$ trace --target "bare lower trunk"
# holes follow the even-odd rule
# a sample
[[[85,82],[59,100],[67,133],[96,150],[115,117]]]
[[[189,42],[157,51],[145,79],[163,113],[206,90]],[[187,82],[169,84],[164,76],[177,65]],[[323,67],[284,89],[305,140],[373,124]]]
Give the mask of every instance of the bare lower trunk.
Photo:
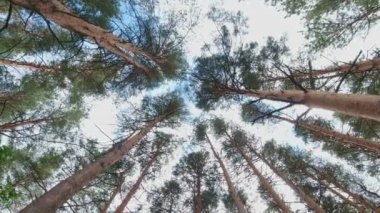
[[[245,159],[249,166],[257,177],[258,177],[260,186],[262,187],[269,193],[273,200],[276,204],[282,211],[283,212],[290,213],[292,212],[289,207],[288,207],[280,196],[273,188],[269,182],[266,179],[255,166],[252,162],[252,161],[237,144],[234,144],[238,151],[243,157]]]
[[[201,189],[201,181],[200,177],[197,177],[196,184],[196,189],[195,206],[195,213],[201,213],[203,208],[202,198]]]
[[[309,91],[306,93],[300,90],[283,90],[279,91],[261,90],[245,90],[231,89],[232,93],[245,95],[269,100],[280,101],[289,103],[300,104],[307,106],[311,108],[319,108],[341,113],[353,116],[360,117],[380,121],[380,95],[345,94],[335,93],[329,92]]]
[[[320,126],[309,124],[305,122],[301,121],[297,122],[293,120],[284,117],[273,115],[271,117],[286,121],[293,124],[298,125],[302,128],[307,130],[316,136],[322,138],[333,139],[339,142],[352,146],[358,147],[375,153],[380,154],[380,142],[373,141],[344,134],[331,130],[320,127]]]
[[[146,175],[147,175],[149,170],[158,157],[158,153],[156,153],[144,168],[136,182],[129,191],[125,198],[123,199],[121,203],[117,208],[115,212],[116,213],[122,213],[129,202],[133,196],[137,191]]]
[[[362,73],[370,71],[374,69],[379,69],[380,67],[380,58],[376,58],[376,59],[369,60],[357,63],[353,66],[349,64],[347,64],[335,67],[312,71],[311,73],[307,72],[301,73],[294,73],[292,76],[296,79],[306,79],[310,77],[321,77],[325,76],[328,77],[332,77],[329,75],[334,75],[334,76],[346,73],[348,72],[353,73]],[[272,78],[265,80],[266,82],[270,81],[285,80],[289,78],[287,77],[275,77],[277,78]]]
[[[59,1],[55,0],[44,1],[42,0],[11,0],[12,3],[35,11],[64,28],[74,31],[91,39],[99,45],[133,65],[150,78],[151,74],[147,68],[132,57],[131,54],[137,54],[143,56],[148,60],[155,61],[153,57],[136,47],[130,43],[123,40],[102,28],[87,22],[74,14]]]
[[[227,183],[228,189],[232,197],[237,208],[239,213],[247,213],[247,212],[243,204],[237,191],[232,182],[228,172],[222,160],[215,150],[208,136],[206,135],[207,142],[208,142],[216,159],[217,159],[223,172],[224,177]]]
[[[283,173],[278,169],[271,163],[267,161],[264,157],[254,150],[252,150],[256,156],[260,158],[264,163],[270,167],[272,171],[284,181],[289,187],[293,189],[298,196],[307,204],[307,206],[315,212],[318,213],[325,213],[325,212],[321,206],[313,199],[310,197],[292,181]]]
[[[141,141],[151,130],[156,124],[162,120],[162,116],[160,119],[157,119],[150,122],[142,129],[138,133],[126,140],[116,145],[104,153],[102,157],[95,161],[87,165],[82,169],[76,172],[76,173],[62,181],[40,197],[35,200],[30,204],[19,212],[26,212],[30,213],[39,212],[41,213],[54,212],[65,202],[80,190],[97,176],[103,172],[112,165],[117,162],[121,160],[125,154],[129,152],[130,149]]]
[[[54,68],[49,66],[37,64],[32,63],[28,62],[24,62],[11,60],[5,59],[0,59],[0,65],[6,65],[14,67],[27,68],[42,70],[46,72],[54,72]]]

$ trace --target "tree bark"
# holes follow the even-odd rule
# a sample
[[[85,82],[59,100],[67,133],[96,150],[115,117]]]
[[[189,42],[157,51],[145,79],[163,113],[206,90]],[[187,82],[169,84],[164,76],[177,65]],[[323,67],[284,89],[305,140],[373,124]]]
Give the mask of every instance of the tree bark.
[[[309,72],[301,73],[294,73],[292,76],[296,79],[305,79],[310,77],[323,77],[323,76],[331,74],[335,76],[349,72],[352,73],[362,73],[370,71],[374,69],[376,69],[380,68],[380,58],[375,58],[377,59],[368,60],[356,63],[352,66],[351,64],[347,64],[335,67],[328,68],[320,70],[316,70],[310,73]],[[268,82],[280,80],[285,80],[289,78],[287,77],[274,77],[276,78],[271,78],[264,81]],[[332,76],[327,76],[330,77]]]
[[[380,95],[345,94],[327,92],[313,91],[311,90],[306,93],[300,90],[282,90],[278,91],[262,90],[245,90],[229,88],[230,92],[236,94],[242,94],[248,96],[270,100],[279,101],[297,104],[302,104],[311,108],[319,108],[354,116],[380,121]]]
[[[333,139],[339,142],[346,144],[364,149],[375,153],[380,154],[380,142],[373,141],[344,134],[331,130],[323,128],[319,126],[306,123],[307,122],[299,121],[297,122],[293,120],[284,117],[273,115],[271,115],[271,117],[284,121],[286,121],[295,125],[299,125],[302,128],[307,130],[316,136],[322,138]]]
[[[97,160],[87,165],[82,169],[76,172],[76,173],[62,181],[47,192],[20,211],[24,213],[31,213],[38,212],[43,213],[54,212],[65,202],[80,190],[98,175],[105,171],[109,167],[122,159],[125,154],[127,153],[147,135],[155,126],[155,125],[165,118],[161,116],[147,123],[147,125],[136,134],[128,139],[114,146],[107,151]]]
[[[122,213],[129,202],[133,196],[137,191],[146,175],[147,175],[149,170],[155,161],[156,161],[159,154],[156,152],[152,158],[144,168],[137,180],[136,182],[129,191],[126,196],[121,203],[117,208],[115,212],[116,213]]]
[[[22,121],[18,121],[13,123],[9,123],[0,125],[0,132],[9,130],[13,130],[17,128],[18,127],[27,125],[32,124],[32,125],[53,120],[53,118],[42,118],[40,119],[36,119],[34,120],[30,119]]]
[[[196,189],[195,206],[195,213],[202,213],[203,207],[202,199],[201,186],[201,179],[198,175],[197,177],[196,184]]]
[[[219,164],[222,169],[224,177],[227,183],[228,189],[232,197],[237,208],[239,213],[247,213],[247,211],[244,206],[237,191],[232,182],[229,174],[222,160],[215,150],[207,134],[206,135],[206,139],[210,146],[215,157],[219,163]]]
[[[37,64],[32,63],[28,62],[24,62],[12,60],[6,59],[0,59],[0,65],[6,65],[14,67],[27,68],[36,69],[41,70],[47,72],[54,72],[54,68],[49,66]]]
[[[291,188],[295,191],[298,196],[307,204],[307,206],[315,212],[318,213],[325,213],[325,212],[321,206],[313,199],[309,196],[292,181],[283,173],[278,169],[276,167],[260,154],[254,150],[252,148],[252,152],[258,157],[278,176]]]
[[[363,208],[359,206],[355,203],[347,198],[338,191],[330,186],[328,183],[326,183],[322,180],[317,177],[313,174],[307,171],[304,172],[308,175],[306,176],[308,176],[319,183],[323,185],[330,191],[341,199],[346,203],[350,205],[356,209],[359,211],[357,212],[364,212],[364,210]]]
[[[119,175],[117,185],[114,189],[110,197],[110,198],[100,210],[101,213],[107,213],[108,209],[116,196],[119,191],[120,193],[124,180],[124,176],[127,171],[128,170],[125,170]]]
[[[319,179],[322,181],[325,179],[332,185],[336,188],[348,195],[355,201],[361,205],[376,212],[380,210],[373,205],[368,202],[368,201],[364,199],[360,196],[352,192],[344,186],[337,182],[336,181],[332,182],[328,179],[324,178],[320,177],[321,176],[317,175],[317,179]],[[317,174],[320,174],[321,173],[318,169],[312,168]],[[306,171],[310,176],[314,175],[310,172]],[[314,178],[315,180],[315,177]]]
[[[246,161],[248,164],[248,165],[252,170],[259,180],[259,184],[269,193],[273,200],[276,204],[282,211],[286,213],[290,213],[292,212],[289,207],[288,207],[280,196],[273,188],[271,185],[261,173],[255,166],[250,159],[241,148],[240,146],[235,143],[231,140],[231,143],[236,147],[238,151]]]
[[[108,32],[102,28],[87,22],[74,14],[59,1],[57,0],[51,0],[47,1],[43,0],[10,0],[14,4],[35,11],[44,16],[45,18],[54,22],[58,25],[69,30],[76,32],[96,42],[100,46],[104,48],[133,65],[140,71],[148,77],[151,78],[153,74],[145,66],[134,59],[131,55],[135,54],[140,55],[151,61],[156,61],[154,57],[136,47],[132,44]]]

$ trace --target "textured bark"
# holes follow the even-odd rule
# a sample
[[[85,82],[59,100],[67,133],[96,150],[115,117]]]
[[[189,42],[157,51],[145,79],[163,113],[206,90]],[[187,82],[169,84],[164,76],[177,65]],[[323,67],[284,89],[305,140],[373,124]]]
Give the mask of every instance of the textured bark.
[[[209,144],[215,157],[219,163],[219,164],[222,169],[224,177],[227,183],[228,189],[238,210],[239,213],[247,213],[247,211],[244,206],[236,189],[233,184],[229,174],[222,160],[215,150],[207,134],[206,133],[206,137],[207,141]]]
[[[251,151],[258,157],[278,176],[291,188],[292,188],[299,197],[305,202],[307,206],[315,212],[318,213],[325,213],[325,212],[321,206],[313,199],[309,196],[292,181],[283,173],[271,163],[267,161],[264,157],[254,150]]]
[[[380,58],[375,58],[377,59],[368,60],[360,62],[355,63],[354,67],[350,64],[347,64],[335,67],[328,68],[321,70],[316,70],[310,73],[309,72],[299,73],[294,73],[292,76],[296,79],[305,79],[310,77],[325,77],[323,76],[329,77],[334,76],[334,77],[348,72],[353,73],[362,73],[370,71],[374,69],[379,69],[380,67]],[[287,77],[274,77],[276,78],[272,78],[265,80],[267,82],[281,80],[285,80],[289,78]]]
[[[155,161],[156,161],[159,154],[156,152],[152,158],[144,168],[137,180],[136,182],[129,191],[124,199],[123,199],[121,203],[117,208],[115,212],[116,213],[122,213],[129,202],[133,196],[137,191],[146,175],[147,175],[149,170]]]
[[[257,177],[258,177],[260,186],[262,187],[269,193],[273,200],[276,204],[282,211],[283,212],[287,213],[291,213],[292,212],[289,207],[288,207],[280,196],[273,188],[271,185],[261,173],[255,166],[252,161],[239,146],[231,141],[235,146],[240,154],[241,154],[248,164],[248,165],[252,170]]]
[[[300,90],[283,90],[279,91],[261,90],[246,90],[230,89],[231,92],[237,94],[242,94],[248,96],[270,100],[279,101],[290,103],[298,104],[302,104],[311,108],[319,108],[341,113],[353,116],[360,117],[380,121],[380,95],[345,94],[335,93],[329,92],[309,91],[306,93]]]
[[[143,65],[130,56],[135,54],[140,55],[151,61],[156,61],[154,57],[151,56],[147,53],[136,47],[132,44],[108,32],[102,28],[87,22],[74,14],[59,1],[57,0],[11,0],[11,2],[22,7],[24,7],[37,12],[49,20],[54,22],[58,25],[67,29],[78,33],[94,41],[100,46],[106,49],[134,66],[148,77],[152,77],[152,73]]]
[[[368,140],[363,138],[360,138],[345,134],[340,133],[332,130],[326,129],[317,125],[308,124],[308,123],[301,121],[296,122],[295,120],[292,120],[284,117],[273,115],[271,117],[291,123],[299,126],[304,129],[308,130],[311,133],[318,137],[322,138],[333,139],[339,142],[364,149],[375,153],[380,154],[380,142]]]
[[[35,64],[30,62],[25,62],[12,60],[6,59],[0,59],[0,65],[8,65],[8,66],[24,68],[35,69],[41,70],[47,72],[54,72],[54,68],[49,66],[39,64]]]
[[[87,165],[82,169],[77,172],[71,176],[62,181],[40,197],[35,200],[30,204],[20,211],[29,213],[39,212],[41,213],[54,212],[65,202],[80,190],[97,176],[103,172],[112,165],[121,160],[126,153],[127,153],[147,135],[154,127],[159,122],[165,118],[161,116],[154,120],[147,123],[147,125],[136,134],[128,139],[114,146],[104,153],[102,157],[95,161]]]

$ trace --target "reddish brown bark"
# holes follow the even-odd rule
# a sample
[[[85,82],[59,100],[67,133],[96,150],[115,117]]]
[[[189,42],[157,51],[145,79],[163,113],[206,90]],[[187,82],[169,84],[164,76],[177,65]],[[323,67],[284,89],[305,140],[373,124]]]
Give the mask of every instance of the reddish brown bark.
[[[375,153],[380,154],[380,142],[368,140],[363,138],[360,138],[345,134],[340,133],[332,130],[326,129],[317,125],[308,124],[308,123],[301,121],[296,122],[296,121],[284,117],[273,115],[271,117],[285,121],[299,126],[307,130],[313,134],[318,137],[330,139],[333,139],[339,142],[364,149]]]
[[[149,170],[155,161],[156,161],[159,154],[157,151],[152,158],[144,168],[137,180],[136,182],[129,191],[126,196],[121,203],[117,208],[115,212],[116,213],[122,213],[129,202],[137,191],[146,175],[147,175]]]
[[[133,58],[131,55],[136,54],[142,56],[151,61],[157,61],[154,57],[145,52],[126,41],[108,32],[102,28],[87,22],[74,14],[59,1],[55,0],[43,1],[45,0],[10,0],[15,4],[35,11],[42,15],[46,18],[67,29],[78,33],[85,36],[94,41],[100,46],[104,48],[133,65],[141,72],[151,79],[152,73],[142,64]]]
[[[46,122],[54,119],[50,118],[43,118],[41,119],[34,119],[36,120],[29,119],[31,120],[18,121],[13,123],[9,123],[0,125],[0,132],[3,131],[13,130],[17,128],[18,127],[28,125],[32,125],[41,123]]]
[[[222,160],[215,150],[207,134],[206,133],[206,137],[207,141],[209,144],[215,157],[219,163],[219,164],[222,169],[224,177],[227,183],[228,189],[238,210],[239,213],[247,213],[247,211],[244,206],[236,189],[233,184],[229,174]]]
[[[101,213],[107,213],[110,206],[117,194],[118,193],[120,192],[124,181],[125,175],[125,173],[128,171],[126,170],[120,174],[118,178],[117,185],[112,192],[110,198],[100,210]]]
[[[161,116],[156,119],[151,121],[135,135],[114,146],[103,154],[99,159],[89,164],[71,176],[62,181],[47,192],[20,211],[21,212],[26,212],[31,213],[38,212],[42,213],[47,212],[54,212],[65,202],[80,190],[98,175],[105,171],[110,166],[122,159],[124,155],[143,139],[155,126],[158,123],[164,119],[164,116]]]
[[[273,200],[276,204],[283,212],[290,213],[292,212],[289,207],[288,207],[280,196],[273,188],[271,185],[261,173],[255,166],[252,161],[245,153],[241,148],[240,146],[233,142],[233,140],[231,140],[231,143],[236,147],[238,151],[242,156],[248,164],[248,165],[252,170],[254,174],[258,177],[260,186],[262,187],[269,193]]]
[[[49,66],[27,62],[18,61],[6,59],[0,59],[0,65],[6,65],[15,67],[28,68],[41,70],[47,72],[54,72],[54,68]]]
[[[195,204],[195,208],[194,206],[195,213],[202,213],[203,205],[202,199],[201,186],[202,185],[201,181],[201,177],[198,176],[196,182],[196,189]]]
[[[320,108],[353,116],[376,120],[376,121],[380,121],[380,95],[345,94],[327,92],[313,91],[311,90],[306,93],[300,90],[282,90],[278,91],[262,90],[242,90],[230,88],[226,92],[237,94],[242,94],[248,96],[270,100],[286,102],[288,103],[301,104],[313,108]]]
[[[254,150],[251,151],[258,157],[278,176],[291,188],[292,188],[299,197],[305,202],[308,207],[317,213],[323,213],[325,212],[321,206],[313,199],[310,197],[292,181],[283,173],[278,169],[271,163],[264,158],[264,157]]]
[[[305,79],[310,77],[322,77],[324,76],[331,77],[331,75],[336,76],[343,74],[347,72],[354,73],[362,73],[370,71],[374,69],[379,69],[380,67],[380,58],[375,58],[377,59],[368,60],[360,62],[355,63],[353,66],[349,64],[347,64],[335,67],[328,68],[321,70],[316,70],[310,73],[309,72],[301,73],[294,73],[292,76],[296,79]],[[287,77],[274,77],[276,78],[271,78],[264,81],[270,81],[285,80],[289,78]]]

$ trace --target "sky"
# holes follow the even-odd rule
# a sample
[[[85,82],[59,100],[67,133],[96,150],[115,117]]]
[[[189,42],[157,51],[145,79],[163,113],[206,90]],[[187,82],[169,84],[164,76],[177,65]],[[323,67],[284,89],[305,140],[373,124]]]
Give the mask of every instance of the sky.
[[[286,14],[267,4],[262,0],[247,0],[243,1],[231,0],[194,0],[194,8],[199,14],[199,24],[189,33],[185,49],[191,68],[193,59],[201,54],[201,47],[206,43],[210,43],[216,34],[216,26],[205,16],[211,7],[223,8],[229,11],[241,11],[248,18],[249,32],[244,40],[248,42],[253,41],[263,44],[269,35],[279,39],[282,35],[287,37],[287,43],[294,55],[305,50],[307,43],[302,34],[304,28],[302,20],[296,16],[285,18]],[[337,162],[339,160],[317,148],[312,144],[305,145],[302,140],[294,136],[293,126],[284,122],[274,125],[267,124],[252,127],[251,125],[241,122],[239,108],[236,104],[229,109],[219,109],[209,113],[204,113],[188,100],[188,109],[191,115],[205,117],[209,116],[210,114],[223,117],[226,121],[231,121],[244,127],[248,132],[253,133],[264,141],[275,139],[278,143],[291,144],[306,150],[322,158]],[[124,107],[119,103],[115,104],[112,98],[97,100],[90,99],[86,101],[92,105],[88,118],[82,123],[83,131],[87,137],[96,138],[102,143],[109,144],[117,129],[117,112]],[[342,49],[328,49],[316,55],[313,61],[313,66],[322,68],[330,66],[332,61],[337,62],[347,62],[354,59],[361,49],[365,55],[376,47],[380,47],[380,27],[376,24],[366,37],[357,37],[346,47]],[[252,207],[252,212],[263,212],[266,207],[258,194],[253,191],[257,188],[257,181],[253,179],[245,183],[244,188],[252,189],[250,200]],[[170,169],[187,150],[180,147],[173,155],[166,168],[164,168],[160,178],[155,184],[170,178]],[[178,10],[185,8],[181,2],[186,0],[168,1],[162,1],[162,10],[174,8]],[[191,125],[187,124],[178,129],[174,130],[179,136],[189,137],[192,131]],[[289,200],[295,200],[294,196],[287,187],[280,184],[277,187],[284,197]],[[332,112],[314,108],[311,113],[328,119],[332,119]],[[175,88],[175,84],[171,83],[147,93],[151,94],[158,94]],[[307,108],[298,106],[288,113],[297,114],[301,113]],[[302,204],[292,203],[292,209],[306,210]],[[134,102],[141,100],[144,94],[139,94],[129,99]],[[142,203],[145,195],[142,189],[136,195]],[[132,209],[139,202],[135,200],[128,208]],[[367,183],[373,186],[377,181],[370,179]],[[352,168],[346,165],[348,169]]]

